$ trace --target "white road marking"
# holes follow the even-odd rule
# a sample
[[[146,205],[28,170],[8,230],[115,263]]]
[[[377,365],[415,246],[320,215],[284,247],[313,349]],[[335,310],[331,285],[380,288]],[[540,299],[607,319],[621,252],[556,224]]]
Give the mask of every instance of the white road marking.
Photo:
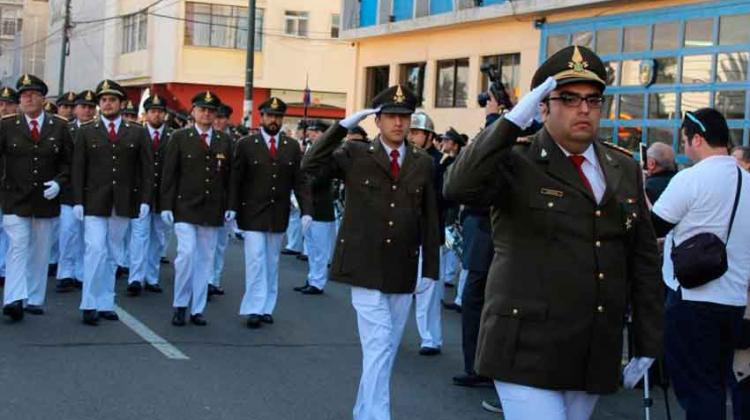
[[[178,360],[189,360],[189,357],[183,353],[176,347],[167,341],[119,306],[115,306],[115,312],[119,315],[120,321],[169,359]]]

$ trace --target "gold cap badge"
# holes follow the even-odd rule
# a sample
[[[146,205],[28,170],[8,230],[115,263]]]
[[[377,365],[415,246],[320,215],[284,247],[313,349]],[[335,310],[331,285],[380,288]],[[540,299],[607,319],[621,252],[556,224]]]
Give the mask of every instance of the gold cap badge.
[[[579,50],[578,45],[574,46],[574,50],[572,55],[571,60],[568,64],[569,68],[578,73],[583,73],[589,66],[588,62],[584,61],[582,55]]]
[[[155,105],[160,105],[160,100],[158,96],[154,96],[152,103]]]
[[[2,96],[5,97],[11,97],[9,89],[6,86],[2,92]]]
[[[22,84],[22,85],[26,86],[31,85],[32,82],[28,74],[24,74],[21,82]]]
[[[68,101],[72,101],[75,100],[75,94],[74,96],[73,92],[69,92],[68,97]]]
[[[210,92],[208,91],[206,91],[206,93],[204,97],[205,102],[209,103],[213,102],[213,97],[212,97]]]
[[[394,102],[399,104],[405,102],[406,98],[404,94],[400,85],[398,85],[396,93],[394,97],[393,98]]]
[[[270,106],[271,106],[272,109],[277,109],[279,108],[279,104],[277,98],[274,97]]]
[[[90,101],[94,100],[93,99],[93,95],[92,97],[91,91],[89,91],[86,93],[85,100]]]
[[[106,90],[110,89],[110,84],[109,86],[108,80],[104,80],[103,84],[102,85],[102,90]]]

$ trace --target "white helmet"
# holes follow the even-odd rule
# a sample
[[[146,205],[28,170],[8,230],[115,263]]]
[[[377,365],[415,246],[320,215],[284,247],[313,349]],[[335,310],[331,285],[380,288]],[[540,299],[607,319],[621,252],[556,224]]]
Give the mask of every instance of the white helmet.
[[[410,128],[423,130],[428,132],[435,133],[434,128],[434,124],[431,118],[427,114],[422,111],[418,111],[413,113],[411,117],[411,123]]]

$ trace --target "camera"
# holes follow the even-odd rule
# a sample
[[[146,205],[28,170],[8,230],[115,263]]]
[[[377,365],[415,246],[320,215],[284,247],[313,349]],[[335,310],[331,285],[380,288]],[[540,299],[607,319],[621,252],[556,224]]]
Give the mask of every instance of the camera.
[[[501,73],[494,64],[484,64],[480,67],[480,71],[487,76],[490,82],[488,91],[480,93],[477,98],[477,101],[480,107],[484,108],[489,100],[491,93],[499,104],[506,109],[509,110],[513,107],[513,104],[502,81]]]

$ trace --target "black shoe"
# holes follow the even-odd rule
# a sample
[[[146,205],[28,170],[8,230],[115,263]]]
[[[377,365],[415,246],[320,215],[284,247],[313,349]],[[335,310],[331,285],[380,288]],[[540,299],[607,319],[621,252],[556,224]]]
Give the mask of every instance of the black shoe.
[[[23,319],[24,313],[23,304],[21,300],[17,300],[8,304],[3,307],[3,314],[8,316],[14,321],[19,321]]]
[[[119,316],[113,311],[99,311],[98,314],[101,318],[111,321],[117,321],[119,320]]]
[[[57,269],[57,265],[56,263],[54,264],[49,264],[48,267],[48,277],[56,277]]]
[[[314,286],[309,286],[300,291],[302,294],[307,295],[320,295],[324,293],[323,290],[318,288]]]
[[[190,321],[193,325],[200,326],[206,326],[208,322],[204,319],[203,315],[199,313],[200,314],[191,315],[190,317]]]
[[[44,310],[41,306],[35,305],[27,305],[24,307],[24,311],[30,314],[35,315],[42,315],[44,314]]]
[[[283,249],[281,252],[282,255],[291,255],[296,256],[301,254],[300,252],[288,249]]]
[[[274,322],[274,321],[273,317],[269,314],[265,314],[261,316],[261,321],[264,323],[269,324],[273,324]]]
[[[97,311],[93,310],[83,310],[83,323],[87,325],[93,326],[97,326],[98,324],[98,320]]]
[[[463,374],[465,375],[453,376],[453,384],[457,386],[470,387],[479,387],[494,388],[494,384],[489,378],[475,374]]]
[[[74,279],[74,283],[73,283],[75,288],[81,290],[83,286],[83,282],[76,279]]]
[[[145,290],[154,293],[163,293],[163,289],[161,288],[159,284],[150,284],[146,283],[144,287]]]
[[[261,316],[256,314],[252,314],[248,316],[246,324],[248,328],[252,329],[256,329],[261,327]]]
[[[308,261],[308,256],[303,254],[300,254],[296,256],[297,259],[303,261]]]
[[[66,293],[70,292],[74,290],[74,280],[70,278],[65,278],[59,280],[56,286],[56,292],[59,293]]]
[[[140,295],[142,290],[142,286],[140,281],[135,281],[131,283],[130,283],[127,288],[127,295],[133,297],[138,296]]]
[[[172,325],[177,326],[184,326],[186,323],[185,318],[186,312],[186,308],[182,307],[178,307],[177,309],[176,307],[172,320]]]
[[[462,308],[458,305],[453,302],[447,303],[444,300],[442,303],[443,308],[447,309],[448,310],[453,310],[459,313],[461,313]]]
[[[419,351],[419,354],[423,356],[433,356],[441,354],[441,350],[440,348],[428,347],[421,347]]]
[[[299,292],[300,292],[306,288],[308,287],[308,283],[306,281],[305,284],[301,286],[294,287],[293,290]]]
[[[208,287],[208,296],[219,295],[224,295],[225,293],[224,289],[220,287],[209,284]]]
[[[116,279],[118,279],[122,277],[127,277],[129,274],[129,268],[120,266],[118,266],[115,273]]]
[[[444,287],[447,288],[453,288],[456,286],[452,283],[444,283]]]
[[[5,277],[3,276],[1,277],[0,278],[0,287],[4,287],[5,283]]]
[[[165,257],[160,257],[160,264],[170,264],[170,260]]]

